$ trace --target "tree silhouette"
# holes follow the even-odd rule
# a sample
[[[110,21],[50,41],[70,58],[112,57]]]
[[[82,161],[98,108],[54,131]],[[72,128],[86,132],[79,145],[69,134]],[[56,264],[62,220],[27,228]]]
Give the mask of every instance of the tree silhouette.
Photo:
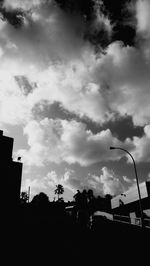
[[[23,203],[27,203],[29,199],[28,193],[23,191],[22,191],[20,195],[20,202]]]
[[[89,223],[89,215],[88,196],[91,197],[93,193],[92,192],[92,191],[87,192],[85,188],[81,193],[78,189],[77,192],[74,196],[75,202],[75,210],[76,220],[80,228],[84,229],[84,228],[86,229]],[[88,194],[89,192],[89,196]]]
[[[87,192],[88,203],[89,202],[91,202],[92,201],[94,197],[93,190],[91,189],[90,188]]]
[[[93,197],[93,191],[91,190],[86,191],[86,189],[84,189],[81,193],[78,189],[77,192],[74,196],[73,196],[75,200],[75,204],[78,210],[79,209],[83,209],[87,208],[88,204],[88,203]]]
[[[110,194],[105,194],[105,198],[109,200],[110,200],[114,197]]]
[[[113,196],[109,194],[106,194],[105,197],[105,203],[106,211],[110,211],[111,209],[111,198],[112,200]]]
[[[76,203],[77,201],[78,203],[79,198],[80,200],[81,193],[78,189],[76,193],[73,197]]]
[[[58,202],[60,198],[60,195],[64,193],[64,188],[61,184],[57,184],[59,185],[56,185],[56,188],[54,192],[55,192],[56,195],[57,193],[58,198]]]
[[[49,202],[49,198],[44,192],[40,192],[40,193],[34,196],[32,200],[32,204],[37,205],[35,206],[40,206],[40,207],[48,204]]]

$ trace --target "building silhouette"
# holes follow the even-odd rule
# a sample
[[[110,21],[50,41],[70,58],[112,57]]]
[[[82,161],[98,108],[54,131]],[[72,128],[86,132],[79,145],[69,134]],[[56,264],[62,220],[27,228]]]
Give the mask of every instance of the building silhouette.
[[[127,191],[111,199],[111,204],[112,212],[114,215],[114,217],[118,217],[118,219],[122,219],[123,219],[123,215],[124,217],[126,222],[136,223],[140,222],[140,216],[141,216],[140,212],[139,201],[139,197],[138,193],[137,186],[136,186]],[[138,186],[140,187],[141,199],[142,208],[143,214],[145,219],[150,217],[150,181],[145,181],[147,182],[143,182]]]
[[[1,212],[6,213],[4,214],[9,214],[15,211],[19,207],[20,195],[21,182],[22,172],[22,163],[19,161],[13,161],[12,155],[13,149],[13,145],[14,139],[3,135],[3,131],[1,129],[0,131],[0,183],[1,187],[0,196],[0,206]]]

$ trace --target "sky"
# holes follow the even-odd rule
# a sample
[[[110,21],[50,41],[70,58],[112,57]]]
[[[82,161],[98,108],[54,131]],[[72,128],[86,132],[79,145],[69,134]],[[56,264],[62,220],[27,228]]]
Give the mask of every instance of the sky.
[[[13,160],[20,156],[23,163],[22,191],[26,191],[30,185],[31,191],[31,197],[40,192],[45,192],[52,201],[55,196],[54,191],[57,184],[62,184],[64,188],[64,200],[71,200],[77,190],[92,189],[96,196],[108,194],[117,195],[135,186],[135,175],[132,161],[128,154],[120,150],[109,150],[110,146],[121,147],[129,151],[135,159],[138,173],[139,183],[150,179],[150,174],[150,76],[150,0],[134,0],[130,1],[116,0],[115,5],[107,0],[22,0],[0,0],[0,127],[6,136],[14,137]]]

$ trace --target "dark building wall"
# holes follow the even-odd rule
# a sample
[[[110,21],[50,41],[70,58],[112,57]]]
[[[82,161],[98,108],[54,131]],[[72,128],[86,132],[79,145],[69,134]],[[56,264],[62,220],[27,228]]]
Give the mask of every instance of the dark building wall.
[[[150,196],[150,181],[147,181],[146,184],[148,195],[149,198]]]
[[[20,196],[21,181],[22,171],[22,163],[18,162],[13,162],[13,161],[6,165],[4,163],[4,165],[0,167],[0,175],[2,187],[3,188],[1,192],[1,193],[3,196],[3,198],[8,205],[8,203],[11,205],[18,204]]]
[[[13,145],[14,139],[9,137],[3,136],[2,131],[0,131],[0,162],[2,163],[7,161],[8,163],[11,159],[12,161],[12,155]]]
[[[1,211],[10,212],[10,211],[15,209],[19,205],[20,193],[21,186],[22,168],[22,163],[20,162],[16,162],[12,160],[13,141],[13,138],[8,138],[10,137],[3,136],[2,131],[0,131],[0,201]]]
[[[122,204],[122,205],[118,207],[113,209],[112,212],[115,214],[120,215],[124,215],[128,216],[131,214],[129,213],[135,212],[136,216],[139,217],[141,216],[139,202],[139,200],[126,204]],[[143,211],[149,209],[150,209],[150,197],[145,197],[147,198],[142,199],[141,204],[142,202],[142,209]]]

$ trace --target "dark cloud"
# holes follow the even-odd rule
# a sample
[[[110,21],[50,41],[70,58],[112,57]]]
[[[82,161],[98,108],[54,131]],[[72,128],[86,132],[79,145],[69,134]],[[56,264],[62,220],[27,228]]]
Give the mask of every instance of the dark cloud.
[[[83,34],[83,39],[89,41],[94,45],[98,47],[99,46],[103,48],[105,48],[110,42],[110,37],[104,24],[102,20],[99,24],[99,27],[95,27],[95,22],[97,18],[97,13],[98,9],[101,13],[101,5],[96,5],[96,2],[91,0],[85,1],[84,0],[80,1],[72,1],[74,0],[64,1],[56,0],[57,5],[65,12],[66,20],[68,17],[68,25],[72,25],[72,31],[75,25],[76,22],[78,28],[78,32],[82,32]],[[21,9],[21,4],[18,3],[18,8],[16,3],[14,7],[11,3],[12,7],[8,9],[8,4],[4,3],[6,1],[2,2],[0,9],[1,17],[1,18],[16,28],[20,28],[20,27],[24,26],[25,19],[27,19],[29,11],[22,8]],[[51,7],[54,6],[52,2],[53,1],[41,1],[41,5],[46,6],[47,4],[47,9],[49,12],[49,16],[51,13]],[[80,25],[78,25],[78,21],[80,21]],[[32,12],[32,9],[30,9],[30,12]]]
[[[107,45],[113,41],[117,40],[121,40],[126,45],[133,45],[135,40],[136,32],[135,27],[133,27],[133,23],[129,23],[129,21],[133,20],[133,15],[128,8],[128,7],[132,1],[126,0],[116,0],[115,2],[107,0],[97,1],[91,0],[85,1],[87,0],[78,0],[80,1],[72,0],[55,0],[64,11],[74,13],[72,12],[80,13],[84,18],[85,22],[87,26],[84,37],[87,39],[93,44],[98,47],[99,46],[103,48],[107,47]],[[95,12],[99,10],[100,13],[109,18],[113,27],[113,31],[111,37],[111,39],[105,28],[102,24],[97,30],[90,30],[94,28],[92,26],[95,15]]]
[[[103,0],[102,0],[104,7],[104,13],[109,14],[109,16],[114,26],[113,28],[112,41],[119,40],[124,41],[122,42],[126,45],[133,45],[135,40],[136,32],[133,21],[134,20],[133,15],[130,8],[129,7],[133,1],[129,0],[116,0],[115,3],[113,1]],[[132,20],[132,24],[131,22]]]
[[[27,78],[28,77],[23,76],[19,75],[21,76],[16,76],[14,77],[18,85],[21,90],[21,91],[23,94],[23,95],[27,96],[28,94],[33,92],[34,88],[36,87],[36,83],[32,84],[31,84]]]
[[[44,119],[46,117],[54,119],[60,119],[64,120],[65,119],[70,120],[74,119],[79,120],[79,118],[75,115],[64,109],[59,102],[55,101],[54,103],[50,104],[48,101],[44,100],[43,100],[34,105],[33,109],[32,110],[33,115],[35,119],[40,120]]]
[[[12,10],[8,10],[4,7],[3,6],[4,1],[1,1],[0,4],[0,18],[5,21],[6,21],[10,24],[16,28],[18,28],[22,26],[24,22],[25,13],[22,10],[18,9]]]
[[[68,0],[70,1],[60,0],[56,0],[57,3],[66,13],[79,14],[82,18],[84,22],[85,26],[84,31],[84,39],[89,41],[97,48],[105,48],[110,42],[110,37],[108,32],[103,21],[102,20],[99,24],[97,28],[96,26],[96,22],[98,14],[98,13],[102,13],[102,6],[99,1],[90,0],[86,1],[87,0],[78,1]],[[99,49],[96,50],[99,51]]]
[[[61,8],[67,12],[76,13],[80,13],[83,17],[84,15],[85,20],[91,20],[92,18],[94,9],[95,1],[91,0],[55,0],[55,1]]]
[[[60,7],[66,14],[66,18],[68,17],[73,27],[74,22],[72,23],[70,17],[72,17],[72,21],[76,21],[75,24],[79,20],[83,22],[78,27],[79,32],[82,32],[84,40],[87,40],[95,46],[97,51],[104,49],[113,41],[117,40],[121,40],[126,45],[133,45],[134,43],[136,33],[135,29],[131,23],[127,22],[131,20],[131,13],[127,7],[131,1],[123,0],[124,1],[118,0],[115,3],[115,4],[107,0],[100,1],[92,0],[55,0],[54,3]],[[10,24],[16,28],[21,28],[24,24],[26,18],[27,20],[29,10],[23,10],[19,5],[9,9],[6,4],[4,5],[5,1],[1,1],[0,7],[1,19],[6,20]],[[50,8],[53,5],[53,1],[41,1],[41,5],[46,6],[46,4],[50,15],[51,13]],[[113,27],[111,35],[105,23],[105,19],[108,19]],[[99,21],[98,20],[99,15],[104,18]]]
[[[132,117],[130,116],[127,116],[123,117],[119,117],[113,121],[109,121],[109,122],[104,124],[103,126],[103,130],[104,129],[110,128],[113,135],[119,136],[119,138],[122,142],[123,141],[128,137],[132,139],[133,136],[141,137],[144,133],[143,127],[139,126],[134,126],[133,124]]]
[[[150,139],[150,126],[149,83],[150,57],[149,2],[140,0],[135,6],[136,14],[132,13],[129,8],[131,1],[109,1],[54,0],[49,1],[43,0],[6,0],[1,2],[0,11],[2,20],[0,26],[0,39],[1,43],[0,50],[1,63],[0,67],[1,87],[1,106],[0,118],[2,123],[15,124],[23,124],[25,134],[28,138],[28,150],[25,146],[21,151],[26,165],[44,166],[50,163],[78,165],[86,167],[105,162],[110,164],[113,160],[117,160],[127,155],[108,150],[110,145],[122,146],[132,152],[137,162],[150,161],[149,145]],[[110,170],[109,164],[100,177],[106,191],[110,190],[110,185],[115,185],[114,189],[120,190],[120,184]],[[91,175],[87,185],[94,186],[100,176]],[[140,40],[139,47],[134,47],[136,33]],[[80,187],[73,175],[72,180],[72,187]],[[120,173],[124,171],[121,164]],[[114,177],[114,181],[112,184],[110,178]],[[134,23],[135,16],[138,24]]]

